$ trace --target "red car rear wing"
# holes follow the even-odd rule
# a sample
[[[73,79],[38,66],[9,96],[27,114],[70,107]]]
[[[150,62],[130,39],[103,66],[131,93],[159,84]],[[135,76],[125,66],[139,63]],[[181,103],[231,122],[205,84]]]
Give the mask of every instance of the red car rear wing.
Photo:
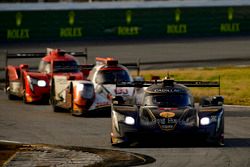
[[[9,65],[8,64],[8,59],[29,58],[43,58],[48,53],[44,52],[34,52],[18,53],[12,53],[6,52],[5,57],[6,57],[5,60],[5,66]],[[86,64],[87,62],[88,57],[87,50],[86,48],[84,52],[64,52],[71,55],[75,57],[81,57],[85,58]]]

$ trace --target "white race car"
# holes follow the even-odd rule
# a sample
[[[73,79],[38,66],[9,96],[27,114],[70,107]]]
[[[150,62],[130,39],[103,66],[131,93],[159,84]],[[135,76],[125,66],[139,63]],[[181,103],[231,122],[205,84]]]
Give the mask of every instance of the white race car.
[[[96,64],[90,72],[88,78],[93,83],[96,94],[98,94],[102,96],[108,100],[109,101],[109,105],[111,105],[111,101],[113,97],[117,96],[121,96],[125,98],[133,96],[135,92],[135,88],[129,87],[116,87],[116,84],[119,83],[124,82],[128,83],[133,82],[133,79],[129,72],[127,67],[124,66],[126,65],[119,64],[117,59],[111,58],[103,58],[97,57],[96,60]],[[137,67],[137,65],[135,64],[130,64],[130,66]]]
[[[96,64],[89,73],[88,80],[78,80],[65,76],[54,76],[51,83],[51,96],[50,100],[54,110],[56,112],[60,111],[63,108],[71,111],[72,115],[84,115],[93,113],[102,114],[111,114],[111,103],[113,98],[117,96],[121,96],[126,99],[132,97],[135,93],[135,88],[131,87],[117,87],[115,84],[127,82],[125,83],[134,82],[128,70],[124,65],[118,64],[118,61],[112,58],[96,58],[97,61]]]

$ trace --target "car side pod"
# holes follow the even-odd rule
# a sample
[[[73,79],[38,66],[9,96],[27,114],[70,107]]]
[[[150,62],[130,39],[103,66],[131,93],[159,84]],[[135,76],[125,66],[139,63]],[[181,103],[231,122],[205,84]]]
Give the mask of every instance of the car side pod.
[[[117,137],[116,138],[112,132],[111,133],[111,145],[114,146],[118,146],[118,147],[124,144],[124,140],[120,139],[122,138]]]
[[[206,141],[217,146],[224,146],[224,111],[223,104],[224,100],[223,96],[215,96],[210,98],[206,97],[201,100],[200,108],[199,110],[200,126],[199,131],[201,135],[205,135],[206,137]]]

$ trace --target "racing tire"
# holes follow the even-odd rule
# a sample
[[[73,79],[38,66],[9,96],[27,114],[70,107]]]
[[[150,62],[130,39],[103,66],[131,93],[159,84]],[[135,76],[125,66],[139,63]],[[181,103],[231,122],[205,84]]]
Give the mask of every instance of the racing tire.
[[[9,91],[8,93],[8,99],[11,100],[16,100],[17,97],[14,95],[12,95]]]
[[[26,90],[25,92],[24,90],[22,99],[24,104],[25,104],[29,103],[27,101],[26,94]]]
[[[5,72],[5,86],[4,91],[5,89],[6,93],[10,93],[11,92],[7,89],[10,89],[10,82],[9,81],[8,68]]]
[[[55,95],[54,84],[54,80],[53,78],[51,82],[50,93],[49,104],[54,105],[55,101],[54,100]]]
[[[77,113],[75,113],[73,107],[74,103],[73,105],[74,98],[73,89],[73,85],[71,81],[70,86],[69,90],[70,88],[71,97],[71,103],[70,112],[72,116],[79,116],[75,114]]]
[[[113,147],[126,147],[126,144],[128,147],[128,144],[123,143],[125,142],[121,143],[115,143],[112,141],[112,137],[110,138],[111,144]]]
[[[55,95],[54,84],[54,79],[52,79],[51,84],[50,95],[49,102],[52,106],[54,112],[60,112],[61,110],[61,108],[56,105]]]
[[[85,116],[85,114],[83,113],[78,113],[72,112],[72,114],[71,112],[72,116],[79,117]]]
[[[216,147],[223,147],[224,145],[224,117],[220,124],[221,127],[217,133],[217,135],[211,139],[212,138],[207,138],[206,140],[208,143],[209,144]]]
[[[60,112],[61,110],[61,108],[55,105],[55,104],[51,105],[53,106],[53,111],[56,112]]]
[[[214,142],[216,146],[218,146],[223,147],[224,145],[224,118],[223,118],[221,123],[221,127],[218,133],[218,137],[216,138]]]
[[[71,81],[70,86],[69,90],[70,88],[71,97],[71,105],[70,109],[71,115],[76,117],[80,117],[84,115],[83,113],[79,113],[74,111],[73,107],[74,103],[73,105],[74,100],[73,85]]]
[[[51,98],[50,100],[50,104],[51,104],[54,112],[60,112],[61,108],[57,106],[55,100]]]
[[[214,146],[219,147],[223,147],[224,145],[224,136],[220,136],[218,137],[211,142],[212,143],[208,142]]]
[[[129,142],[130,141],[126,141],[119,143],[117,143],[113,142],[112,137],[110,137],[111,144],[113,147],[124,148],[133,147],[133,143]]]
[[[89,116],[86,112],[82,111],[83,112],[75,112],[73,109],[73,105],[70,109],[71,115],[77,117],[84,117],[82,116],[86,117]]]
[[[224,136],[222,137],[218,139],[217,139],[215,144],[218,146],[223,147],[225,145],[224,142]]]

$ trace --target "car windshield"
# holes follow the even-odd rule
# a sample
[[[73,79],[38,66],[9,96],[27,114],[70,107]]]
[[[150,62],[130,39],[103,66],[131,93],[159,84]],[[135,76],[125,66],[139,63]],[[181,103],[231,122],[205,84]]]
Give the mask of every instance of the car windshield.
[[[145,105],[156,105],[160,107],[184,107],[192,104],[191,103],[190,97],[186,94],[174,93],[170,93],[168,94],[154,95],[150,95],[146,96],[144,100],[145,100]]]
[[[92,84],[84,84],[84,89],[81,94],[82,97],[86,99],[91,99],[94,95],[94,88]]]
[[[96,78],[96,82],[100,84],[115,84],[117,82],[131,82],[130,76],[129,75],[127,71],[125,70],[103,70],[99,71]]]
[[[63,72],[79,72],[78,63],[75,61],[54,61],[53,66],[54,64],[54,68],[53,71],[58,73]]]

